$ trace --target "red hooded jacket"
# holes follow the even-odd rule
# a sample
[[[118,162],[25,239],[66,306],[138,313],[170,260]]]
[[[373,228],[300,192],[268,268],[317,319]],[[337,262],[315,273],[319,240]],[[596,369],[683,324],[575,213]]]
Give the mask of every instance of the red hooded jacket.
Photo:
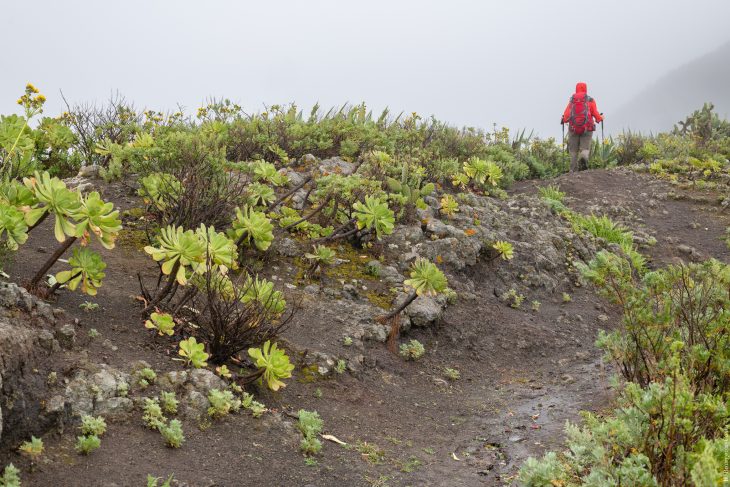
[[[598,124],[603,120],[603,118],[597,108],[595,100],[591,99],[589,106],[590,112],[593,117]],[[563,123],[568,123],[570,118],[571,103],[569,102],[564,112],[562,119]],[[576,86],[576,93],[587,93],[587,87],[586,83],[580,82]]]

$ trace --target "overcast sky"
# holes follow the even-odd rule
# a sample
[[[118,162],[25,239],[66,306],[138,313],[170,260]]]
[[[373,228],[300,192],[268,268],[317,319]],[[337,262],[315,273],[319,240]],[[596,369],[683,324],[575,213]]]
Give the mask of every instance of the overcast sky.
[[[612,0],[594,1],[498,0],[370,0],[358,2],[343,0],[270,0],[266,1],[198,0],[35,0],[31,3],[0,0],[0,41],[3,47],[3,68],[0,77],[0,114],[17,110],[14,103],[27,81],[35,83],[48,98],[47,114],[61,112],[60,88],[71,102],[103,99],[116,89],[140,107],[171,109],[178,103],[194,111],[205,98],[225,96],[241,103],[249,111],[257,111],[265,104],[295,102],[306,108],[318,100],[322,106],[364,101],[377,112],[384,107],[435,115],[454,124],[491,127],[493,122],[515,128],[530,127],[545,135],[559,134],[558,118],[577,80],[584,80],[610,123],[611,111],[664,73],[729,40],[730,0]]]

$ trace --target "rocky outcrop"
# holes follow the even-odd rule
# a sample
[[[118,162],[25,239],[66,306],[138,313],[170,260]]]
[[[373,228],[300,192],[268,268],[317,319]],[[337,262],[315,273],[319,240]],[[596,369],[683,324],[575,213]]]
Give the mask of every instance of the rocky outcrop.
[[[113,419],[120,417],[131,411],[134,406],[132,400],[127,397],[127,392],[130,387],[131,381],[130,375],[105,365],[93,366],[87,364],[84,368],[77,371],[64,391],[64,397],[58,396],[55,401],[63,401],[68,409],[76,416],[87,414],[92,415],[99,415]]]
[[[72,325],[63,323],[63,313],[31,295],[24,289],[12,283],[0,283],[0,447],[15,443],[31,434],[38,434],[64,420],[68,414],[64,401],[51,400],[57,375],[52,367],[62,365],[64,360],[57,360],[64,346],[73,346],[75,333]]]

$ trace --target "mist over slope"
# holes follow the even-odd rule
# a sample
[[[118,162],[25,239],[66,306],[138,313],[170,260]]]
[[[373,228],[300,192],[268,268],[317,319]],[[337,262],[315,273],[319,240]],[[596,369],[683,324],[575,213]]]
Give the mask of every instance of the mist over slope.
[[[655,133],[671,129],[675,123],[702,106],[705,101],[714,103],[717,113],[722,117],[727,117],[730,113],[730,41],[716,50],[700,57],[668,73],[633,97],[616,111],[614,115],[607,118],[606,127],[610,123],[613,133],[622,129],[628,129]]]

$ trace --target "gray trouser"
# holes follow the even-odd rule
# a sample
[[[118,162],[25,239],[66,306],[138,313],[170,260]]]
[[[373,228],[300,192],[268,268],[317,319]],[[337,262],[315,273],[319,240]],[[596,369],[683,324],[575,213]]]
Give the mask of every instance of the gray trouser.
[[[593,131],[587,131],[580,135],[576,134],[572,131],[569,131],[568,144],[568,148],[570,155],[570,171],[572,172],[587,169],[592,141]]]

